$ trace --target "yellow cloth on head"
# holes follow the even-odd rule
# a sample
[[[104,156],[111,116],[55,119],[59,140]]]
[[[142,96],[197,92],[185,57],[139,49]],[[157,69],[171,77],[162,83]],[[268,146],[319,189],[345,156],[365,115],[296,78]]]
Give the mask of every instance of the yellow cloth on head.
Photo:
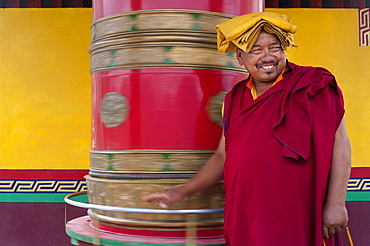
[[[269,12],[258,12],[236,17],[225,22],[221,23],[216,26],[217,36],[217,44],[219,52],[226,52],[224,53],[235,51],[237,47],[244,51],[249,52],[257,39],[262,29],[267,32],[277,36],[284,50],[288,47],[296,47],[293,34],[297,31],[297,27],[291,23],[291,21],[287,15]]]

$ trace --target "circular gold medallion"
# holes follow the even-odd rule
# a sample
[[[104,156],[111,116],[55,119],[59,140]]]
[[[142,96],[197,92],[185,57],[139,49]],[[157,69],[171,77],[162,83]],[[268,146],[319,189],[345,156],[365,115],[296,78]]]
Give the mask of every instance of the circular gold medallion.
[[[116,127],[120,125],[127,120],[128,116],[129,107],[127,98],[126,98],[119,93],[117,92],[111,92],[106,94],[105,94],[104,98],[103,98],[100,110],[100,116],[101,120],[105,125],[106,127],[111,128]]]
[[[222,120],[222,107],[224,99],[227,93],[228,92],[221,92],[216,95],[212,97],[209,98],[207,107],[206,111],[207,110],[208,117],[211,121],[215,123],[222,128],[223,125]]]

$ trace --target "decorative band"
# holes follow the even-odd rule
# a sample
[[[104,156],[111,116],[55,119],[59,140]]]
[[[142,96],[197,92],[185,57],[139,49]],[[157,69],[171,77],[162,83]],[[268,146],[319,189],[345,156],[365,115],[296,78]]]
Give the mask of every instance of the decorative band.
[[[227,70],[246,73],[245,69],[239,66],[235,58],[234,52],[226,54],[217,52],[216,47],[216,33],[215,26],[220,23],[230,19],[234,16],[203,11],[183,10],[147,10],[143,11],[135,11],[121,14],[101,19],[94,23],[92,27],[92,42],[89,49],[91,56],[91,73],[119,69],[151,68],[160,67],[214,69]]]
[[[370,191],[370,178],[350,178],[348,183],[348,187],[347,190],[350,191]]]
[[[150,43],[139,45],[111,46],[91,53],[91,73],[121,69],[158,68],[158,67],[199,69],[210,69],[231,71],[243,73],[247,73],[245,69],[240,66],[237,62],[234,52],[228,53],[221,53],[216,51],[216,46],[202,47],[198,45],[183,43],[179,42],[177,43]]]
[[[78,192],[87,190],[86,181],[84,180],[27,180],[0,180],[0,193],[65,193]]]
[[[24,179],[20,180],[8,179],[2,179],[0,182],[0,193],[13,193],[17,192],[22,193],[47,193],[54,192],[67,193],[78,192],[87,190],[86,181],[84,180],[28,180]],[[370,178],[350,178],[348,184],[347,192],[356,191],[370,191]],[[137,174],[136,178],[140,176],[152,177],[153,174]],[[104,174],[98,173],[93,173],[92,177],[96,177]],[[194,174],[180,174],[185,176],[186,175],[185,179]],[[117,177],[112,173],[106,175],[113,175],[109,177]],[[133,177],[134,173],[127,177]],[[167,174],[162,174],[165,178]],[[91,175],[92,172],[88,173]],[[159,173],[157,177],[159,177]]]
[[[104,222],[92,220],[90,225],[94,228],[98,228],[101,230],[112,233],[116,233],[133,236],[143,236],[148,237],[152,236],[157,237],[165,237],[174,239],[185,238],[187,234],[187,230],[184,230],[184,228],[172,228],[168,227],[166,228],[156,227],[155,229],[148,227],[143,226],[137,227],[123,226],[115,224],[112,224]],[[214,239],[219,238],[223,236],[222,226],[218,226],[216,227],[209,227],[205,228],[201,227],[197,227],[196,230],[197,238],[204,240],[214,238]],[[189,226],[193,220],[194,215],[189,215]]]
[[[370,8],[367,8],[363,9],[359,9],[359,24],[360,46],[370,46]]]
[[[152,193],[169,189],[184,183],[187,179],[163,179],[151,180],[147,179],[137,180],[117,180],[92,177],[88,174],[86,177],[88,188],[89,203],[93,204],[114,206],[142,208],[158,208],[153,204],[149,204],[143,201],[142,197],[146,196]],[[190,209],[207,208],[214,209],[223,208],[224,202],[224,196],[223,183],[220,183],[204,191],[199,192],[189,197],[184,201],[173,206],[174,209]],[[171,220],[171,225],[177,221],[185,219],[184,214],[159,214],[115,212],[102,210],[92,209],[97,214],[110,217],[110,220],[117,220],[118,224],[134,225],[132,223],[136,224],[135,221],[142,221],[138,224],[145,224],[145,222],[152,221],[159,224],[167,220]],[[200,214],[198,220],[218,219],[222,218],[222,214]]]
[[[139,219],[133,218],[123,218],[107,216],[103,214],[99,214],[98,211],[88,210],[88,214],[94,222],[105,222],[106,224],[111,223],[117,225],[124,225],[133,227],[134,226],[138,226],[142,227],[145,226],[149,229],[154,230],[152,229],[165,228],[176,228],[176,227],[181,229],[185,228],[190,224],[196,224],[197,227],[210,227],[211,229],[215,227],[219,227],[223,225],[224,220],[222,214],[217,218],[208,219],[204,219],[204,215],[199,215],[199,220],[189,221],[186,219],[186,215],[178,216],[182,219],[174,220],[167,216],[156,216],[160,218],[156,220],[145,219],[149,217],[146,213],[145,217]],[[173,215],[170,217],[174,217]]]
[[[141,198],[152,193],[172,188],[183,183],[187,180],[170,179],[156,180],[122,180],[102,179],[86,176],[88,191],[89,203],[103,205],[126,207],[145,208],[159,208],[155,205],[146,203]],[[183,226],[186,219],[186,214],[163,214],[135,213],[117,212],[93,209],[89,214],[101,221],[128,226],[137,226],[174,227]],[[214,209],[223,208],[224,205],[223,184],[219,183],[205,191],[199,192],[189,197],[184,201],[173,206],[174,209],[188,209],[207,208]],[[223,214],[199,214],[198,219],[200,221],[213,223],[218,220],[222,220]]]
[[[129,150],[91,150],[90,153],[103,154],[211,154],[215,153],[215,150],[167,150],[147,149],[131,149]]]
[[[143,10],[127,12],[109,16],[100,19],[93,23],[91,28],[92,40],[93,42],[103,39],[111,38],[117,35],[139,32],[149,32],[176,31],[183,33],[187,31],[198,31],[204,33],[208,33],[215,34],[215,26],[220,23],[229,20],[235,16],[219,13],[206,11],[173,9],[154,9],[152,10]]]
[[[124,173],[136,173],[138,174],[158,172],[160,173],[171,172],[186,174],[193,173],[201,169],[201,168],[214,152],[215,151],[171,151],[140,150],[136,151],[91,151],[90,156],[90,171],[94,173],[105,173],[109,172]]]
[[[67,193],[78,192],[87,190],[86,181],[84,180],[24,180],[4,179],[0,181],[0,193],[13,193],[17,192],[22,193],[47,193],[54,192]],[[350,178],[348,184],[347,192],[356,191],[370,191],[370,178]],[[149,174],[137,174],[137,177],[141,176],[145,176]],[[104,174],[97,173],[92,176],[94,177]],[[191,176],[194,174],[180,174],[185,176],[186,175]],[[116,175],[112,174],[106,174],[109,175],[113,175],[109,177],[112,177]],[[186,180],[188,177],[185,177]],[[165,173],[163,177],[165,177]]]
[[[102,173],[94,172],[90,171],[89,174],[91,177],[108,179],[129,180],[137,180],[146,179],[150,180],[163,179],[187,179],[191,178],[194,174],[171,173],[155,174],[138,174],[118,173]]]

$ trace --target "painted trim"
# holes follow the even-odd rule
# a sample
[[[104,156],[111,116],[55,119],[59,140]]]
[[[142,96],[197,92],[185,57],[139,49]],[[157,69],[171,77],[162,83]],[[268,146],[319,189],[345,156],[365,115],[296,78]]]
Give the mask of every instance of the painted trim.
[[[64,203],[64,197],[69,194],[88,190],[84,176],[88,173],[88,170],[21,170],[1,170],[0,175],[0,202],[7,202],[11,203],[24,202],[35,203],[39,202],[56,203]],[[351,177],[348,184],[347,201],[370,201],[370,168],[366,167],[352,168]]]
[[[348,191],[347,194],[346,201],[370,201],[370,191],[365,192],[361,191]]]
[[[64,203],[64,197],[68,194],[87,190],[86,180],[83,178],[88,172],[88,170],[21,170],[0,170],[0,202],[4,202],[15,203],[19,202],[40,203]]]
[[[37,192],[28,192],[30,193],[22,192],[11,192],[5,193],[7,192],[1,193],[0,191],[0,202],[17,203],[64,203],[64,198],[69,194],[75,192],[53,192],[55,193],[50,192],[46,193],[42,192],[35,193]],[[83,202],[87,202],[87,196],[81,196],[78,200],[78,201]],[[84,186],[81,191],[86,190],[87,190],[87,186]]]
[[[0,193],[0,202],[13,203],[64,203],[64,197],[70,193]]]
[[[0,180],[0,193],[72,193],[86,190],[87,189],[85,180],[45,180],[47,179],[37,180],[22,179],[20,180]]]
[[[362,9],[359,9],[359,34],[360,46],[370,46],[370,8],[366,8]]]
[[[0,172],[0,180],[5,179],[84,179],[84,176],[88,174],[89,170],[54,170],[50,169],[40,170],[15,169],[2,169]]]
[[[67,228],[66,229],[66,233],[73,239],[70,241],[76,242],[76,240],[89,243],[96,245],[96,243],[99,243],[99,245],[110,246],[155,246],[172,245],[181,246],[185,246],[188,244],[165,244],[161,243],[133,242],[127,242],[112,240],[107,239],[103,238],[95,238],[87,236],[82,235],[71,230]],[[225,246],[225,244],[210,244],[206,246]]]
[[[370,177],[370,167],[352,167],[351,169],[351,173],[350,177],[353,178],[359,178]]]

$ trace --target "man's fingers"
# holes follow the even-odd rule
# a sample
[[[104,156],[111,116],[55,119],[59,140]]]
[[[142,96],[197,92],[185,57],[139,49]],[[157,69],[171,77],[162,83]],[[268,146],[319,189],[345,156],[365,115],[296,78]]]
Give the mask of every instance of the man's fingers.
[[[328,239],[330,235],[332,235],[341,231],[345,226],[343,228],[342,225],[335,226],[337,225],[329,226],[325,226],[324,224],[323,229],[323,237],[324,239]]]
[[[150,203],[154,201],[155,199],[156,201],[156,198],[154,194],[151,195],[143,197],[142,198],[143,201],[146,202]]]
[[[324,225],[322,230],[323,232],[323,237],[324,239],[328,239],[329,237],[329,235],[328,228],[325,226]]]
[[[330,235],[332,235],[336,233],[336,227],[334,226],[332,226],[328,228],[329,234]]]
[[[167,195],[164,193],[155,193],[153,194],[149,194],[151,195],[142,198],[143,201],[149,203],[154,203],[163,208],[168,208],[167,202],[168,204],[169,199],[168,195]]]
[[[168,207],[165,203],[161,202],[156,203],[161,207],[164,208],[168,208]]]
[[[348,216],[346,208],[343,206],[332,206],[329,204],[324,207],[323,212],[323,225],[322,223],[323,228],[322,230],[323,234],[323,238],[327,239],[328,238],[332,235],[341,231],[346,225],[348,221]]]
[[[160,200],[165,198],[162,194],[158,193],[153,193],[155,194],[152,194],[142,198],[142,200],[149,203],[153,202],[157,200]]]
[[[163,208],[167,208],[174,203],[180,202],[184,200],[186,198],[185,197],[180,191],[175,188],[173,189],[172,189],[161,192],[154,193],[147,196],[143,197],[142,198],[143,201],[149,203],[154,203]]]

